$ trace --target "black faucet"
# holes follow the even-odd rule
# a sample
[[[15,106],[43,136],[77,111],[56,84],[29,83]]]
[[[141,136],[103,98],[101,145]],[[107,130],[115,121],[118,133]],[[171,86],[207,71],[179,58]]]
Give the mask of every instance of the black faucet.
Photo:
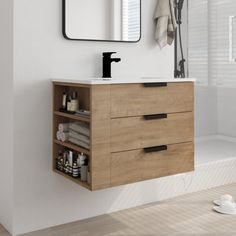
[[[111,55],[117,52],[104,52],[103,55],[103,78],[111,78],[111,64],[112,62],[116,62],[116,63],[122,60],[119,58],[111,58]]]

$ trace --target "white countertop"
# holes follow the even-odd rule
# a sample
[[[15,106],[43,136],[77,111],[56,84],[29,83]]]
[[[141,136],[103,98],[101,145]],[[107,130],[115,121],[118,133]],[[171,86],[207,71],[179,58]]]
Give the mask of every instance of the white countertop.
[[[170,83],[185,82],[195,82],[195,79],[191,78],[170,78],[146,77],[134,78],[126,77],[128,78],[122,77],[124,78],[114,78],[110,79],[98,78],[91,78],[83,79],[79,78],[63,79],[60,78],[56,79],[52,79],[53,82],[70,83],[87,84],[91,85],[108,84],[125,84],[144,83],[155,83],[166,82]]]

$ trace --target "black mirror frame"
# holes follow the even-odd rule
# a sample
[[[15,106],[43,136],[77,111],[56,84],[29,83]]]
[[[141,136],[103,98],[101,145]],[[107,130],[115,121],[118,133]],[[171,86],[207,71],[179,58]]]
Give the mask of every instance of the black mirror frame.
[[[140,2],[140,36],[138,40],[136,41],[130,41],[108,40],[104,40],[86,39],[73,39],[68,37],[66,33],[66,0],[62,0],[62,33],[65,39],[75,41],[87,41],[104,42],[113,42],[130,43],[137,43],[141,40],[142,36],[142,2],[143,1],[139,0]]]

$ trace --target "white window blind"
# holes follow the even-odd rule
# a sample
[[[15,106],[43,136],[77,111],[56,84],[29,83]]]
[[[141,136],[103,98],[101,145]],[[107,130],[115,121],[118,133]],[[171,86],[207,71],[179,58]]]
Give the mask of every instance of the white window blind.
[[[230,34],[229,29],[230,29],[229,22],[229,17],[236,14],[236,0],[209,0],[209,8],[210,16],[209,20],[210,34],[210,40],[211,46],[209,52],[209,56],[211,61],[210,66],[210,71],[211,81],[213,85],[227,86],[236,85],[236,63],[230,62],[229,57],[230,50],[229,39]],[[233,21],[232,27],[233,41],[232,47],[233,45],[233,56],[235,56],[236,46],[236,38],[234,37],[236,30],[236,25]]]
[[[236,0],[189,0],[189,76],[197,78],[197,82],[204,85],[209,84],[219,86],[229,86],[236,85],[236,63],[230,61],[230,34],[229,17],[236,14]],[[232,26],[232,52],[234,58],[236,55],[236,23],[234,19]]]
[[[135,41],[139,39],[140,33],[140,1],[138,0],[123,0],[122,3],[122,36],[123,40],[128,41]]]

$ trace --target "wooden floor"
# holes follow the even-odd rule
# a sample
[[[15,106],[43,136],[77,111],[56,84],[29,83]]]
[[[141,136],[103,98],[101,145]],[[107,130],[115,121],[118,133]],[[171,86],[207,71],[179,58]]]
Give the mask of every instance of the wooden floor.
[[[6,232],[6,231],[2,226],[0,223],[0,236],[9,236],[8,232]]]
[[[195,235],[210,236],[236,236],[236,216],[230,216],[218,214],[212,211],[212,200],[217,198],[221,195],[227,193],[233,195],[236,200],[236,184],[233,184],[206,191],[190,194],[165,201],[159,203],[155,203],[118,212],[68,224],[32,233],[26,234],[23,236],[155,236],[191,236]],[[6,236],[9,235],[0,228],[0,236]]]

